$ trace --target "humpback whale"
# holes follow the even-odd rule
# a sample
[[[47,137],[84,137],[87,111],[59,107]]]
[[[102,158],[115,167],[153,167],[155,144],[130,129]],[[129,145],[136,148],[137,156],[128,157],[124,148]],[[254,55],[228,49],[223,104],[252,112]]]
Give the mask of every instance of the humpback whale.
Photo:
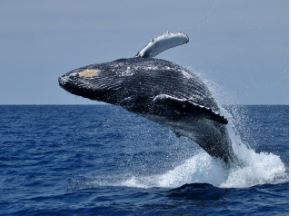
[[[155,58],[154,57],[167,49],[190,42],[188,36],[184,33],[179,32],[175,33],[167,32],[155,38],[154,38],[132,58],[124,58],[104,63],[88,65],[71,71],[63,75],[58,78],[59,85],[70,93],[90,99],[104,102],[115,105],[120,106],[129,111],[135,113],[169,128],[179,137],[182,136],[187,137],[196,143],[210,155],[221,159],[227,163],[235,161],[236,157],[233,151],[227,128],[228,121],[226,117],[222,115],[221,111],[210,91],[200,78],[189,70],[169,61]]]

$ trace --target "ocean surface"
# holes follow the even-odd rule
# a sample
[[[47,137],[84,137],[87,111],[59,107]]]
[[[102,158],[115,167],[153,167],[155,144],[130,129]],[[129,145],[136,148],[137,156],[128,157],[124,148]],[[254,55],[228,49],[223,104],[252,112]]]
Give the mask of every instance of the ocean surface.
[[[289,194],[288,106],[227,106],[226,110],[231,121],[229,126],[234,149],[244,166],[227,166],[219,160],[212,158],[187,138],[178,138],[168,129],[117,107],[106,105],[76,106],[0,106],[0,215],[289,215]]]

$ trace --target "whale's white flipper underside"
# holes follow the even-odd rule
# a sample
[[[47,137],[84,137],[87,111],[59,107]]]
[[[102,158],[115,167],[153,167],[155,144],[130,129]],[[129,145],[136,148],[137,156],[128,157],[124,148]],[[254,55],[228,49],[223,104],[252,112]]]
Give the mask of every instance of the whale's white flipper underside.
[[[155,56],[166,50],[189,42],[189,38],[188,37],[185,33],[179,32],[174,33],[168,32],[165,33],[157,37],[152,39],[146,46],[137,53],[136,57],[150,58]]]

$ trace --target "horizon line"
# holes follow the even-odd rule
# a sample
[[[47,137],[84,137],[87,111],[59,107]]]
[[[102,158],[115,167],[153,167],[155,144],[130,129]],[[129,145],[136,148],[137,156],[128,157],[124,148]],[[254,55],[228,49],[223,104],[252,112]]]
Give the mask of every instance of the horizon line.
[[[0,106],[101,106],[108,105],[117,106],[119,105],[114,105],[107,103],[95,103],[97,104],[91,103],[93,104],[87,103],[89,104],[0,104]],[[247,106],[289,106],[289,102],[288,104],[282,104],[280,103],[276,104],[272,103],[268,104],[264,103],[258,104],[247,104],[239,103],[237,104],[221,104],[224,106],[232,106],[236,105],[236,106],[240,105]]]

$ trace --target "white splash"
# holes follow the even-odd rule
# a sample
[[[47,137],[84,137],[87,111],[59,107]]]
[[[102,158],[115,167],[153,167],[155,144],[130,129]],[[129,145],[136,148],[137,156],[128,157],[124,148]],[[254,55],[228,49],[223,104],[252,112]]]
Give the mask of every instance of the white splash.
[[[141,177],[132,177],[116,183],[115,185],[119,185],[131,187],[147,188],[154,187],[165,187],[172,188],[180,186],[187,183],[208,183],[217,187],[230,188],[245,188],[260,184],[274,184],[288,181],[288,175],[285,166],[277,155],[265,153],[257,153],[250,149],[244,147],[240,156],[244,160],[246,165],[239,167],[240,166],[227,167],[222,161],[210,157],[207,153],[202,151],[196,155],[186,160],[180,165],[171,170],[168,171],[163,174]]]

